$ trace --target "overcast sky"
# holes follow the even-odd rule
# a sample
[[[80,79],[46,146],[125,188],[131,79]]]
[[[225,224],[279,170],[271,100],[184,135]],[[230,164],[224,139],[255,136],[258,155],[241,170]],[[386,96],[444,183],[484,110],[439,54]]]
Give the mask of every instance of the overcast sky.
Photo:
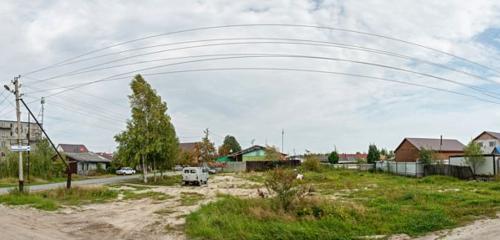
[[[341,152],[366,152],[370,143],[393,150],[405,137],[455,138],[465,143],[484,130],[500,131],[500,1],[401,1],[311,1],[303,0],[249,1],[239,0],[215,1],[154,1],[0,1],[0,8],[0,73],[2,86],[18,74],[22,75],[24,97],[36,113],[40,111],[40,97],[46,96],[45,126],[57,143],[82,143],[94,151],[113,151],[115,147],[113,136],[123,130],[130,115],[128,105],[129,84],[134,74],[141,72],[168,104],[168,109],[181,143],[200,140],[204,128],[210,128],[212,139],[218,146],[226,134],[234,135],[244,148],[253,143],[281,146],[281,130],[285,131],[284,152],[301,154],[306,149],[316,152],[329,152],[335,147]],[[283,26],[248,26],[205,29],[158,36],[113,47],[81,57],[79,61],[33,73],[27,73],[97,49],[138,38],[188,29],[235,24],[294,24],[331,27],[336,29]],[[0,94],[0,119],[15,119],[13,96],[2,90]],[[354,30],[405,40],[462,57],[458,58],[425,48],[391,39],[344,31],[338,29]],[[61,87],[104,79],[119,74],[120,79],[104,81],[63,92]],[[149,75],[175,71],[216,68],[220,70]],[[332,74],[326,72],[357,74],[380,79]],[[283,69],[299,69],[325,72],[288,71]],[[415,85],[384,81],[379,78],[411,83]],[[274,71],[262,68],[281,68]],[[369,52],[359,47],[374,49]],[[28,114],[23,110],[23,121]]]

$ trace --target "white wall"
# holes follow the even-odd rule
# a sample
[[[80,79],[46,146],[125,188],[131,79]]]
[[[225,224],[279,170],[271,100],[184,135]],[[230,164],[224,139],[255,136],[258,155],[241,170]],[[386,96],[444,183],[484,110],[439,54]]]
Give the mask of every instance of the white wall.
[[[495,171],[494,166],[494,161],[497,161],[497,167],[498,165],[498,157],[496,158],[493,156],[485,156],[485,160],[484,163],[477,167],[476,171],[476,175],[494,175]],[[464,166],[469,166],[465,161],[465,157],[461,156],[456,156],[458,157],[450,157],[449,165]]]
[[[475,142],[481,145],[482,145],[482,150],[484,154],[491,154],[493,150],[496,146],[500,145],[500,143],[498,140],[494,139],[486,139],[482,140],[476,140]]]

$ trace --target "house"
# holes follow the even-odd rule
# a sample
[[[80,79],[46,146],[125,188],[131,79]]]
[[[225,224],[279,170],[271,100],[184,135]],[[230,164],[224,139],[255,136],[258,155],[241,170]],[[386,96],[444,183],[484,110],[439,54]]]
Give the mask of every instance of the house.
[[[484,154],[489,154],[493,153],[497,146],[500,146],[500,133],[488,131],[484,131],[472,140],[477,143],[478,143],[481,147]]]
[[[248,148],[242,150],[238,152],[227,155],[225,158],[219,158],[218,160],[221,161],[224,159],[226,161],[247,162],[245,161],[263,161],[268,160],[266,154],[266,147],[261,146],[257,145],[255,145]],[[279,159],[273,159],[276,160],[284,160],[287,154],[279,153],[280,155]]]
[[[61,152],[68,153],[66,152],[74,153],[78,153],[89,152],[85,145],[81,144],[60,144],[57,146],[57,150],[60,152]]]
[[[111,164],[111,160],[97,154],[89,151],[85,145],[81,144],[59,144],[56,149],[63,154],[66,158],[66,160],[70,163],[70,167],[71,173],[75,174],[84,175],[88,175],[95,171],[99,169],[105,170]],[[56,155],[53,159],[57,159]]]
[[[0,120],[0,158],[5,155],[11,145],[17,145],[17,122],[8,120]],[[23,144],[27,145],[28,141],[28,130],[29,132],[29,141],[32,148],[37,145],[35,144],[42,139],[42,132],[38,125],[35,123],[21,122],[20,138]]]
[[[475,170],[476,175],[489,176],[500,175],[500,133],[488,131],[484,131],[476,137],[472,141],[480,145],[483,153],[484,162],[478,165]],[[466,162],[466,157],[462,154],[463,155],[450,156],[449,161],[449,165],[466,166],[471,166]]]
[[[339,164],[353,163],[357,163],[359,161],[357,160],[362,160],[366,161],[368,154],[364,153],[357,153],[353,154],[345,153],[341,153],[343,154],[339,154]]]
[[[450,156],[463,154],[463,150],[465,146],[457,140],[453,139],[447,139],[419,138],[404,138],[402,142],[398,146],[395,150],[395,160],[398,162],[415,162],[419,160],[419,154],[421,149],[425,149],[434,151],[436,160],[448,160]]]
[[[112,153],[101,152],[97,152],[96,154],[109,160],[112,161],[114,160],[114,154]]]

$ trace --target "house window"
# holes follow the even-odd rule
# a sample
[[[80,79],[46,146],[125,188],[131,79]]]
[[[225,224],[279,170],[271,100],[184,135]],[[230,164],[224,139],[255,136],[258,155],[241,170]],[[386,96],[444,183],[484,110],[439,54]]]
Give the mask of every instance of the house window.
[[[490,141],[489,143],[489,147],[495,147],[496,143],[495,145],[495,141]]]
[[[483,143],[481,142],[480,142],[477,144],[481,147],[483,147]]]

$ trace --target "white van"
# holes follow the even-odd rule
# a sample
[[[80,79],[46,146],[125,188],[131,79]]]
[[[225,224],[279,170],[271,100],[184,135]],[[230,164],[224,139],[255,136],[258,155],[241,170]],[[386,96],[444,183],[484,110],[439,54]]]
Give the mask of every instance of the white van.
[[[185,185],[194,183],[194,184],[198,185],[207,184],[208,180],[208,170],[207,168],[195,167],[185,167],[182,172],[182,176],[183,182]]]

